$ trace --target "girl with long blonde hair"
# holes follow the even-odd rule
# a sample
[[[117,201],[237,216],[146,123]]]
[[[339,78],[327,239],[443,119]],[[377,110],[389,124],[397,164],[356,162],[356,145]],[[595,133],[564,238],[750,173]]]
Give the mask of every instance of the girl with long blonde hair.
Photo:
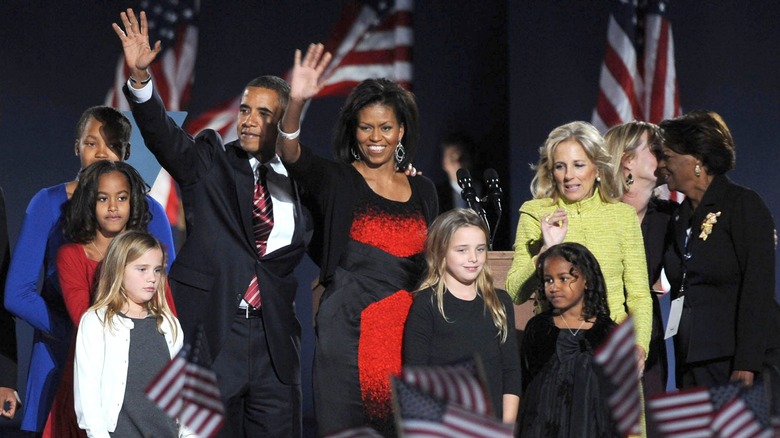
[[[486,225],[474,211],[466,209],[455,209],[438,216],[429,229],[425,247],[425,254],[428,271],[415,296],[405,327],[403,350],[404,365],[445,365],[478,355],[483,363],[496,415],[507,423],[514,423],[518,412],[520,385],[519,362],[515,331],[514,312],[511,299],[507,293],[494,287],[492,275],[487,265],[488,233]]]
[[[76,341],[74,384],[74,401],[79,426],[90,436],[178,436],[176,422],[155,406],[143,393],[151,378],[156,375],[181,348],[183,339],[180,325],[166,301],[166,256],[162,244],[152,236],[142,231],[126,231],[114,238],[108,248],[99,273],[95,302],[81,318]]]

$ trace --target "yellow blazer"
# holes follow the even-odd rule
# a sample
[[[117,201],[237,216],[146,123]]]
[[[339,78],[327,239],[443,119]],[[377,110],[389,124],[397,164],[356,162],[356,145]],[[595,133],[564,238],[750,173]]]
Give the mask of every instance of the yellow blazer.
[[[549,198],[530,200],[521,206],[514,250],[513,262],[507,275],[506,289],[518,304],[527,301],[532,293],[538,289],[539,284],[534,277],[536,257],[543,243],[540,224],[541,217],[559,208],[566,209],[568,216],[568,230],[564,241],[580,243],[588,248],[599,262],[607,287],[607,299],[612,320],[621,323],[629,313],[633,316],[636,334],[636,344],[648,351],[652,322],[652,301],[648,285],[646,261],[642,234],[635,208],[622,202],[612,203],[603,202],[596,188],[593,196],[582,201],[569,203],[562,198],[556,202]]]

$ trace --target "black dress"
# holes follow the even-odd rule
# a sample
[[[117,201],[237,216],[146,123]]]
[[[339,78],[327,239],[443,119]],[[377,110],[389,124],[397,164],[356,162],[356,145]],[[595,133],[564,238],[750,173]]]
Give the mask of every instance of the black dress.
[[[528,321],[521,349],[521,363],[523,394],[518,417],[518,429],[520,437],[604,437],[619,436],[614,426],[602,387],[593,366],[593,350],[605,340],[615,323],[607,318],[599,318],[590,330],[581,330],[573,334],[568,330],[560,330],[554,324],[552,311],[548,310]]]
[[[424,266],[421,255],[427,229],[419,200],[414,194],[408,202],[393,202],[373,193],[364,181],[366,198],[359,202],[353,216],[352,237],[331,282],[322,297],[317,315],[317,341],[314,363],[315,400],[317,404],[318,428],[321,433],[331,433],[342,428],[353,427],[368,423],[384,434],[393,436],[391,396],[389,374],[400,374],[403,328],[412,299],[409,292],[419,280]]]
[[[437,308],[434,288],[428,288],[416,294],[406,322],[403,347],[403,365],[430,366],[447,365],[474,357],[475,353],[481,358],[491,397],[493,412],[497,418],[502,419],[504,394],[520,395],[520,373],[517,343],[514,328],[515,324],[512,300],[504,290],[495,290],[506,312],[508,326],[510,331],[504,343],[498,336],[498,331],[485,305],[483,297],[480,293],[471,301],[462,300],[454,296],[447,290],[444,294],[444,309],[447,319],[444,318]]]
[[[360,174],[352,165],[334,162],[317,156],[308,148],[302,146],[299,161],[287,165],[291,175],[300,184],[304,204],[314,215],[316,228],[308,253],[321,269],[320,282],[326,286],[316,318],[317,341],[313,369],[314,398],[318,435],[325,435],[368,424],[386,435],[394,435],[389,375],[400,373],[403,329],[412,298],[409,292],[416,286],[424,270],[423,250],[428,225],[439,212],[435,189],[431,181],[423,177],[408,177],[412,193],[406,202],[397,202],[386,199],[374,193]]]

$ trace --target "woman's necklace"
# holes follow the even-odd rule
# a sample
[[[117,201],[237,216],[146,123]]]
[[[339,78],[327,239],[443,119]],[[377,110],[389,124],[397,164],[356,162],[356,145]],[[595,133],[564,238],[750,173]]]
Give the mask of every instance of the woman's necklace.
[[[101,261],[104,257],[103,251],[102,253],[95,244],[93,239],[90,243],[96,251],[97,251],[101,258]]]
[[[573,331],[562,314],[557,315],[561,318],[565,325],[567,329],[572,335],[572,336],[576,336],[580,331],[584,325],[585,324],[585,320],[584,319],[576,331]]]

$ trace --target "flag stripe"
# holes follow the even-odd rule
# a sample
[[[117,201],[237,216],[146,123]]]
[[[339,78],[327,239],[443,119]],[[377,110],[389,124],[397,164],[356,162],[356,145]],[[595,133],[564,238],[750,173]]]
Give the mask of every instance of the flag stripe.
[[[371,65],[377,64],[380,65],[395,65],[395,59],[411,59],[411,47],[405,46],[398,46],[380,50],[364,51],[354,51],[345,56],[340,65],[340,70],[350,66]]]
[[[403,369],[402,374],[404,380],[413,386],[431,394],[439,399],[451,401],[485,416],[490,413],[488,397],[476,373],[476,369],[472,370],[462,367],[452,366],[450,367],[407,367]]]
[[[601,366],[602,371],[612,386],[608,392],[607,401],[611,409],[611,414],[617,425],[618,430],[624,435],[641,433],[641,406],[638,375],[636,371],[638,366],[636,357],[634,353],[635,345],[633,318],[629,317],[621,324],[613,329],[609,337],[596,351],[594,355],[594,361]]]
[[[710,425],[714,408],[712,404],[709,392],[705,389],[698,388],[662,394],[650,399],[648,403],[648,411],[655,421],[659,430],[669,437],[684,436],[711,436]]]

